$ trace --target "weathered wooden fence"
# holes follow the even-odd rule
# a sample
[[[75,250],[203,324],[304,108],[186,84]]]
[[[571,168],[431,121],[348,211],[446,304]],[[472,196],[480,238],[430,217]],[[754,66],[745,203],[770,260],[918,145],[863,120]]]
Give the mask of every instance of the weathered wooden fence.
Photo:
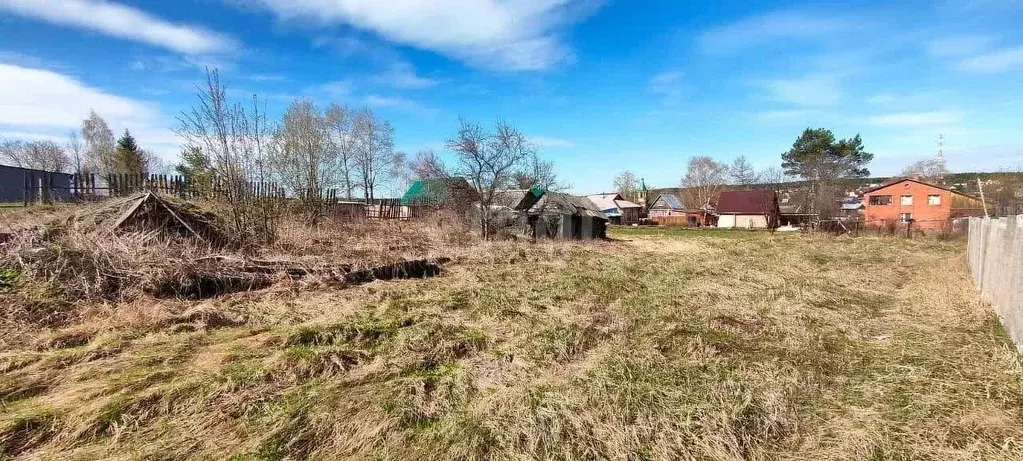
[[[415,219],[423,217],[436,209],[427,203],[401,203],[400,199],[394,198],[365,200],[342,198],[339,189],[309,190],[288,194],[284,188],[274,182],[249,182],[242,184],[234,183],[218,178],[208,178],[198,181],[179,175],[113,174],[108,175],[82,174],[71,175],[67,184],[56,185],[52,179],[45,181],[26,175],[23,182],[25,205],[32,201],[90,201],[111,197],[124,196],[147,191],[193,200],[243,199],[256,199],[260,204],[285,211],[320,217],[327,217],[383,219]]]
[[[1023,347],[1023,215],[996,218],[970,218],[969,222],[967,259],[970,275],[984,297],[992,303],[1004,327],[1018,347]]]

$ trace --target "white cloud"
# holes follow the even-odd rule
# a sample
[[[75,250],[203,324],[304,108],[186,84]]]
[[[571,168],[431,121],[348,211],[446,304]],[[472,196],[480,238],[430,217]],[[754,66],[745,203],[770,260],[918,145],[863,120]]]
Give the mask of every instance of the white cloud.
[[[1023,69],[1023,45],[1018,47],[1006,48],[979,55],[965,59],[959,63],[959,68],[970,71],[984,73],[992,73],[1015,69]]]
[[[345,80],[338,80],[318,85],[310,90],[313,90],[310,92],[321,92],[335,98],[344,98],[350,95],[354,90],[354,85],[351,81]]]
[[[943,37],[933,40],[926,44],[927,51],[932,55],[938,57],[960,56],[977,54],[983,51],[997,41],[997,37],[989,35],[962,35],[956,36]]]
[[[867,25],[862,19],[850,18],[833,18],[800,11],[776,11],[765,15],[752,17],[710,30],[698,37],[698,43],[705,51],[727,53],[766,42],[780,40],[804,40],[836,37],[849,30]]]
[[[562,28],[580,20],[599,6],[599,2],[591,0],[531,0],[524,2],[511,2],[488,0],[440,0],[429,2],[418,0],[252,0],[261,4],[282,19],[304,24],[332,25],[344,24],[377,34],[389,41],[429,50],[485,67],[513,70],[531,70],[544,69],[570,58],[571,52],[558,35]]]
[[[0,63],[0,126],[4,126],[6,134],[22,139],[62,139],[71,131],[79,128],[82,120],[88,116],[90,109],[94,110],[103,117],[118,136],[126,128],[134,133],[143,147],[152,149],[168,158],[176,154],[180,143],[176,135],[161,122],[160,113],[145,103],[108,93],[89,86],[71,77],[53,71]]]
[[[0,0],[0,10],[27,17],[59,25],[76,27],[128,40],[135,41],[187,54],[204,54],[228,51],[236,47],[233,40],[225,36],[199,27],[175,24],[153,16],[139,9],[107,1],[93,0]]]
[[[559,138],[542,136],[530,136],[529,141],[538,146],[544,148],[570,148],[576,145],[571,141]]]
[[[839,88],[839,82],[841,75],[829,73],[815,73],[798,77],[769,80],[758,83],[768,91],[770,99],[779,102],[801,106],[825,106],[837,103],[841,98],[841,92]]]
[[[953,125],[961,122],[961,117],[958,113],[943,111],[933,111],[931,112],[911,112],[893,113],[874,116],[868,118],[867,122],[872,125],[891,127],[919,127],[930,126]]]
[[[415,69],[410,63],[403,61],[396,61],[388,70],[373,77],[373,81],[379,84],[401,89],[420,89],[435,86],[438,82],[437,80],[418,76]]]
[[[434,116],[438,114],[439,110],[425,106],[413,100],[405,98],[371,94],[362,99],[367,106],[393,109],[415,113],[422,115]]]

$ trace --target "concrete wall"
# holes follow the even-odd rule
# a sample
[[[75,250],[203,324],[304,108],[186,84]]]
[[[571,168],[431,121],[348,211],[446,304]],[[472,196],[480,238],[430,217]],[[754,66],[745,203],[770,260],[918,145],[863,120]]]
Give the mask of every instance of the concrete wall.
[[[722,228],[739,228],[743,229],[750,228],[768,228],[768,219],[763,215],[743,215],[720,215],[717,227]]]
[[[992,303],[1004,327],[1018,347],[1023,347],[1023,230],[1023,229],[1023,215],[998,218],[969,218],[967,261],[970,274],[984,298]]]

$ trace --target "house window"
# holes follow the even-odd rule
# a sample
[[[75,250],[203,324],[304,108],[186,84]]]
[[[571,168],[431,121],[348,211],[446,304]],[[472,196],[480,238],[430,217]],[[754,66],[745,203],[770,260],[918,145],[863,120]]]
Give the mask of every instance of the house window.
[[[900,219],[902,223],[907,223],[911,221],[912,221],[912,214],[910,213],[901,213],[900,215]]]
[[[913,203],[913,196],[911,195],[902,195],[901,197],[900,204],[904,206],[911,206]]]
[[[940,195],[928,195],[928,205],[940,205],[941,203],[941,199]]]
[[[889,195],[878,195],[874,196],[870,196],[869,201],[869,205],[890,205],[892,202],[892,197]]]

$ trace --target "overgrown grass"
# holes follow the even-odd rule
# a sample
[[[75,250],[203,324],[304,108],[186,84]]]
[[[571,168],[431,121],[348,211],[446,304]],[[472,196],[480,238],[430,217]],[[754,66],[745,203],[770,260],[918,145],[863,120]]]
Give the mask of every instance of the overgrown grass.
[[[305,286],[198,302],[146,300],[86,308],[77,324],[35,332],[31,341],[0,352],[0,456],[65,459],[637,459],[1023,459],[1023,384],[1020,359],[987,305],[979,301],[965,274],[962,243],[876,238],[833,238],[723,230],[639,229],[613,229],[618,241],[585,243],[489,244],[459,254],[443,277],[376,283],[342,290]]]

